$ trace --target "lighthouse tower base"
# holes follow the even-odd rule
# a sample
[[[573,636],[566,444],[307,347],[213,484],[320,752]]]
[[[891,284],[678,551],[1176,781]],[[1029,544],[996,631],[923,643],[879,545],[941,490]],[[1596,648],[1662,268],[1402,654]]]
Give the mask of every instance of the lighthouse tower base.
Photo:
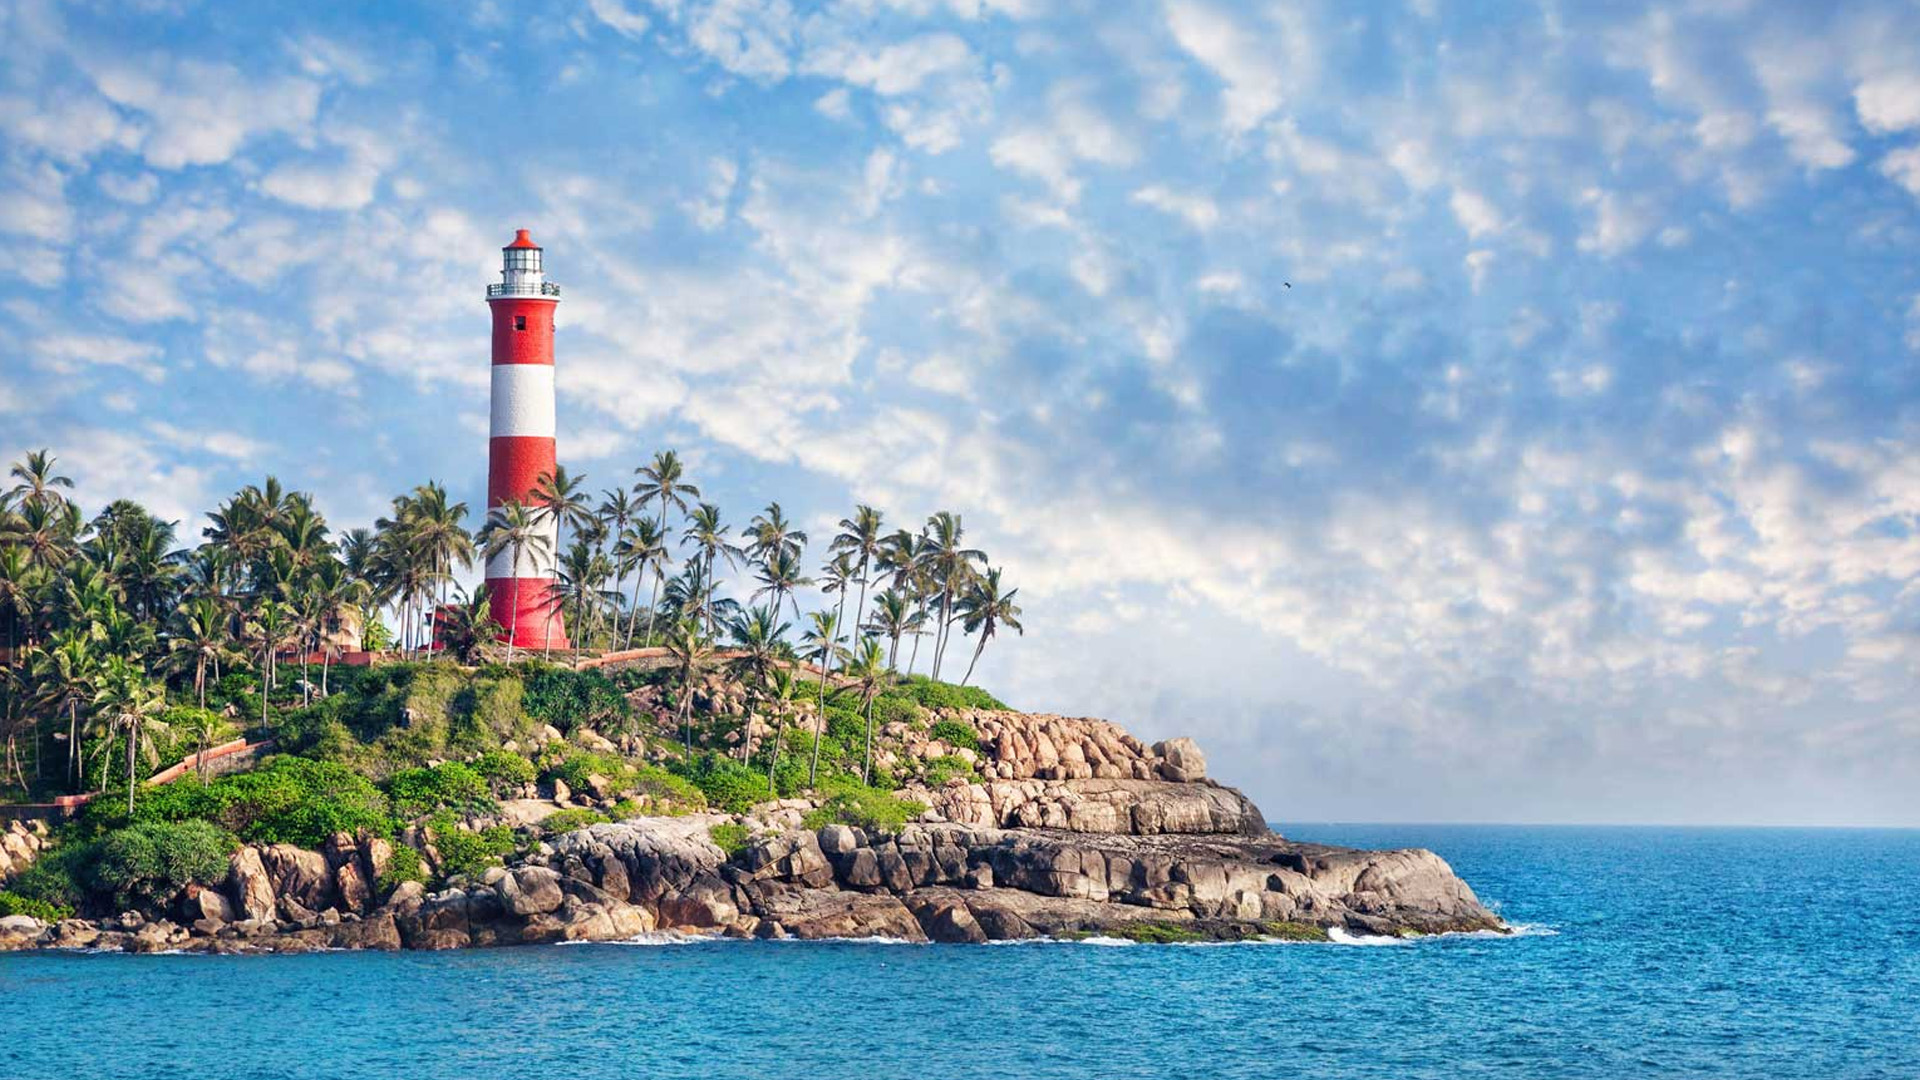
[[[520,577],[489,579],[490,613],[503,630],[497,639],[520,649],[568,649],[572,648],[566,633],[556,583],[550,579]]]

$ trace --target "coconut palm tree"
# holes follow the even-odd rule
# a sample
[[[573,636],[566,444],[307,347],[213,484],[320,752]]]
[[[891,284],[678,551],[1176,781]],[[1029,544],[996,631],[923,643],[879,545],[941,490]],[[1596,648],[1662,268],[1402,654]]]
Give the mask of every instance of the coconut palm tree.
[[[491,510],[480,537],[486,558],[491,560],[503,552],[508,553],[511,566],[517,571],[523,564],[523,555],[533,551],[536,563],[542,561],[551,540],[526,504],[509,500]],[[516,586],[513,591],[509,617],[511,625],[505,635],[508,647],[507,662],[512,664],[517,636],[520,592]]]
[[[640,517],[641,508],[626,488],[602,490],[602,500],[596,511],[602,536],[613,541],[613,563],[615,570],[614,590],[625,597],[625,580],[632,566],[619,556],[619,546],[626,537],[631,524]]]
[[[260,691],[262,699],[261,722],[263,728],[267,722],[267,708],[271,690],[275,687],[276,661],[278,652],[288,641],[294,630],[294,616],[288,605],[278,599],[267,599],[256,607],[253,619],[246,626],[246,633],[257,643],[259,650]]]
[[[92,700],[96,715],[106,729],[110,741],[116,735],[125,739],[127,750],[128,814],[132,815],[137,778],[135,771],[137,753],[152,763],[157,756],[151,735],[157,730],[164,731],[168,726],[157,718],[167,708],[164,686],[149,679],[135,666],[118,657],[109,658],[100,686]]]
[[[909,634],[919,635],[918,624],[914,614],[915,600],[898,590],[889,589],[876,596],[871,619],[862,629],[886,638],[889,642],[888,667],[890,671],[897,670],[897,652],[901,638]]]
[[[168,643],[168,668],[183,672],[191,668],[198,706],[204,710],[207,673],[210,666],[216,668],[222,661],[235,662],[242,658],[233,645],[228,613],[213,599],[201,598],[190,601],[177,610],[169,624]]]
[[[667,647],[673,660],[672,669],[679,677],[680,691],[679,711],[685,749],[691,753],[691,708],[695,683],[705,671],[711,662],[713,651],[710,641],[703,632],[698,620],[682,618],[668,634]]]
[[[56,508],[68,499],[62,492],[74,489],[73,479],[55,472],[56,459],[47,448],[26,453],[25,458],[11,466],[9,475],[18,481],[8,493],[20,507],[38,506]]]
[[[654,521],[638,518],[621,535],[615,544],[615,557],[624,572],[631,572],[634,576],[633,595],[628,617],[623,647],[630,648],[639,611],[638,598],[639,586],[649,568],[655,575],[655,593],[652,603],[657,604],[659,583],[665,566],[671,559],[665,535]],[[649,607],[649,629],[652,623],[652,611]]]
[[[793,595],[797,589],[812,584],[812,580],[802,575],[799,553],[786,547],[779,547],[771,550],[759,566],[755,579],[762,584],[750,595],[753,599],[772,594],[772,607],[777,611],[783,606],[783,602],[791,602],[796,618],[799,614],[797,600]]]
[[[445,605],[445,617],[436,624],[437,642],[461,664],[472,664],[485,644],[499,637],[501,628],[491,615],[491,599],[488,586],[480,583],[470,596],[457,595],[456,599]]]
[[[874,731],[873,716],[873,703],[880,689],[889,677],[884,654],[878,643],[871,638],[863,638],[852,650],[843,672],[860,695],[865,724],[865,746],[862,779],[863,784],[871,784]]]
[[[572,606],[576,633],[574,642],[575,652],[584,647],[599,619],[599,613],[610,606],[617,605],[619,594],[607,591],[604,586],[613,572],[613,565],[606,556],[583,539],[576,539],[558,565],[559,602]]]
[[[737,568],[745,551],[727,540],[727,527],[722,522],[720,509],[712,503],[702,503],[689,514],[684,538],[694,545],[696,565],[703,569],[705,589],[708,600],[705,605],[707,630],[710,636],[715,624],[715,612],[712,597],[714,590],[714,575],[717,559],[724,558],[731,568]]]
[[[809,613],[810,627],[803,636],[803,643],[810,648],[803,654],[816,665],[819,687],[808,782],[810,787],[816,784],[819,752],[825,721],[825,701],[829,667],[840,652],[838,622],[834,612],[826,610]]]
[[[786,668],[776,666],[771,669],[761,690],[761,699],[774,715],[776,724],[768,766],[768,790],[778,797],[775,774],[783,745],[786,722],[794,710],[800,690],[800,684]]]
[[[195,770],[197,778],[204,784],[206,777],[206,756],[216,736],[225,725],[218,715],[203,707],[187,716],[188,733],[193,737],[195,748]]]
[[[960,515],[941,510],[928,519],[924,543],[916,559],[926,570],[937,592],[940,616],[935,632],[936,636],[932,678],[938,679],[952,617],[952,608],[957,596],[974,574],[974,563],[985,564],[985,552],[963,547],[964,529]]]
[[[700,488],[684,480],[684,467],[674,450],[657,452],[651,464],[637,468],[635,472],[641,479],[634,484],[634,492],[643,508],[650,503],[660,504],[654,527],[663,544],[668,536],[667,515],[670,507],[686,514],[689,500],[700,498]],[[653,598],[650,602],[645,640],[652,641],[654,621],[653,610],[657,606],[664,575],[659,572],[665,560],[656,567]]]
[[[440,602],[445,603],[456,567],[463,570],[472,568],[475,555],[474,538],[463,525],[469,511],[467,503],[450,501],[446,489],[436,482],[430,481],[415,488],[409,506],[410,518],[408,526],[412,541],[430,563],[432,575],[439,587]]]
[[[769,504],[761,514],[755,516],[740,534],[749,541],[745,549],[749,558],[757,562],[765,563],[783,551],[789,553],[797,560],[807,540],[807,533],[797,529],[786,519],[779,503],[774,502]]]
[[[785,646],[784,637],[790,627],[779,619],[776,607],[758,607],[736,616],[728,622],[728,630],[734,645],[743,653],[729,664],[734,673],[756,698],[769,679]],[[742,739],[742,762],[751,760],[751,708]]]
[[[100,657],[87,635],[63,631],[56,634],[44,648],[36,650],[30,661],[31,675],[35,689],[34,701],[51,715],[66,712],[68,720],[69,787],[78,782],[80,761],[78,709],[81,705],[90,703],[97,689],[101,668]]]
[[[566,529],[573,528],[577,531],[595,526],[597,522],[585,485],[586,477],[570,475],[564,465],[556,465],[553,469],[537,478],[529,502],[555,526],[554,548],[557,553],[569,550],[565,541]],[[546,643],[546,653],[550,657],[552,636],[549,632]]]
[[[882,512],[865,504],[857,506],[853,515],[839,522],[839,532],[831,543],[832,549],[846,555],[853,564],[852,580],[858,583],[859,592],[851,624],[856,633],[865,620],[866,592],[875,566],[879,564],[885,550],[885,538]]]
[[[960,685],[967,685],[976,664],[986,645],[1001,627],[1011,628],[1023,637],[1024,629],[1019,620],[1021,610],[1015,601],[1019,589],[1002,591],[1001,570],[995,567],[973,581],[959,603],[957,611],[965,633],[979,636],[967,669]]]

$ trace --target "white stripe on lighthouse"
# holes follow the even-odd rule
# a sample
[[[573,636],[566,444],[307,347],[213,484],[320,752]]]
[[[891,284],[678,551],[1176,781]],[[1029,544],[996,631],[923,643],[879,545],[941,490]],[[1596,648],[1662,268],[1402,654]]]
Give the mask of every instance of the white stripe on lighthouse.
[[[485,575],[488,580],[506,578],[531,578],[550,579],[556,576],[553,548],[558,529],[551,520],[543,518],[537,531],[545,534],[547,541],[545,548],[537,551],[531,545],[523,548],[516,566],[511,549],[503,550],[487,557]]]
[[[492,369],[490,435],[495,436],[532,436],[552,438],[556,433],[554,382],[554,367],[546,364],[495,364]]]

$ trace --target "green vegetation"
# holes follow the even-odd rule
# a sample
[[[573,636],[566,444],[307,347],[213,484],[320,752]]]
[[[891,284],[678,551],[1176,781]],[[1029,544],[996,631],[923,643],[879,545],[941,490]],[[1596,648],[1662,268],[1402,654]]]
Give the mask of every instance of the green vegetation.
[[[45,923],[52,923],[72,916],[73,908],[19,895],[10,891],[0,890],[0,917],[22,915],[38,919]]]
[[[697,787],[710,807],[733,813],[743,813],[755,804],[774,797],[765,776],[732,759],[708,754],[701,757],[689,770],[686,777]]]
[[[375,889],[383,897],[388,895],[402,883],[411,881],[425,884],[428,878],[424,863],[419,853],[411,847],[396,846],[386,866],[375,881]]]
[[[541,821],[540,826],[548,835],[559,835],[595,824],[605,823],[610,820],[606,815],[594,810],[582,808],[570,808],[553,813]]]
[[[1329,940],[1328,931],[1323,927],[1295,921],[1271,921],[1261,924],[1263,936],[1284,941],[1311,942],[1323,942]]]
[[[214,884],[226,878],[229,857],[238,845],[231,835],[204,821],[144,822],[110,833],[99,842],[89,869],[87,883],[92,891],[110,897],[116,909],[159,911],[188,883]]]
[[[403,819],[412,819],[440,810],[449,810],[468,816],[490,813],[498,808],[491,796],[486,779],[469,766],[458,763],[444,763],[435,767],[408,769],[395,773],[388,783],[388,794],[394,813]]]
[[[922,780],[931,787],[938,787],[955,778],[971,781],[979,778],[971,764],[956,755],[943,755],[927,761]]]
[[[816,829],[835,823],[855,826],[872,833],[896,834],[908,823],[927,811],[926,804],[896,796],[890,792],[862,786],[852,782],[844,781],[832,784],[822,805],[807,815],[803,822],[805,828]]]
[[[520,845],[513,830],[506,826],[492,826],[476,831],[468,828],[449,811],[443,810],[428,820],[427,825],[431,840],[439,854],[443,876],[449,878],[456,876],[476,877],[490,867],[501,865],[506,857],[515,853]]]
[[[490,750],[483,753],[469,764],[473,771],[485,779],[496,796],[502,795],[505,790],[517,788],[534,781],[538,775],[538,770],[532,761],[521,755],[502,750]]]
[[[1191,927],[1165,922],[1142,922],[1125,925],[1109,932],[1111,936],[1143,944],[1170,944],[1196,942],[1206,940],[1205,934]]]
[[[738,823],[724,822],[711,826],[709,832],[712,842],[730,857],[745,849],[750,840],[750,832],[746,826]]]
[[[971,724],[956,719],[944,719],[934,723],[929,730],[929,737],[942,741],[957,749],[979,750],[978,734]]]
[[[341,764],[281,755],[256,771],[217,778],[204,784],[191,777],[149,791],[136,806],[134,820],[142,822],[208,821],[250,843],[283,843],[317,849],[332,833],[365,830],[382,837],[392,837],[395,828],[387,797],[369,780]],[[115,811],[97,804],[90,806],[81,823],[98,829],[120,824]]]

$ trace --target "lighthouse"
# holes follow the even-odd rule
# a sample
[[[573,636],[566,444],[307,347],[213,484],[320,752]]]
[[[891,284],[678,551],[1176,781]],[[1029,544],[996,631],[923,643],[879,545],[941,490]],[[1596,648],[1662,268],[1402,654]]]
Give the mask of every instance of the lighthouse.
[[[522,228],[503,250],[502,281],[486,288],[492,319],[492,348],[488,507],[515,501],[533,509],[533,493],[540,479],[554,470],[557,459],[553,340],[559,287],[545,279],[542,249],[531,240],[528,230]],[[504,630],[502,639],[524,648],[568,647],[555,588],[557,524],[544,513],[536,518],[547,542],[522,548],[516,561],[513,551],[503,551],[487,559],[486,574],[493,618]]]

